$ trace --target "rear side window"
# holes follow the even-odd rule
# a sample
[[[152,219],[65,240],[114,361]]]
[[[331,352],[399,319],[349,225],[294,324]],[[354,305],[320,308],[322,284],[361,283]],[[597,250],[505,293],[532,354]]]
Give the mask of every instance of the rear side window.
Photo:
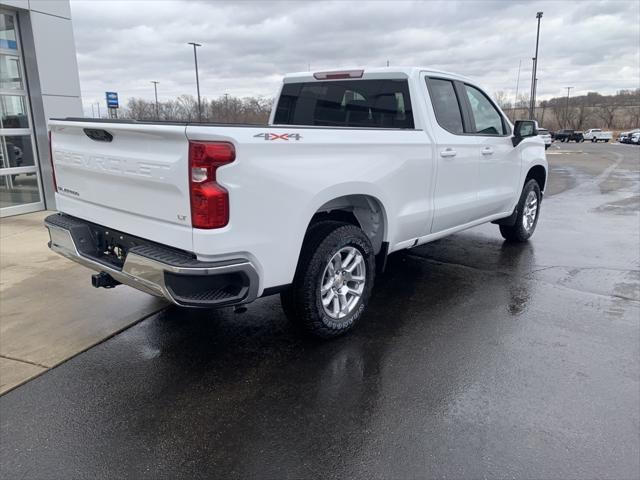
[[[284,84],[278,103],[274,120],[275,124],[294,125],[382,128],[402,128],[413,129],[414,124],[407,80],[349,80]]]
[[[465,84],[465,89],[475,124],[475,131],[469,132],[482,135],[502,135],[506,134],[505,126],[501,115],[484,93],[472,86]]]
[[[454,87],[453,82],[448,80],[432,78],[427,78],[427,83],[436,118],[439,125],[446,130],[455,134],[462,134],[464,130],[460,105]]]

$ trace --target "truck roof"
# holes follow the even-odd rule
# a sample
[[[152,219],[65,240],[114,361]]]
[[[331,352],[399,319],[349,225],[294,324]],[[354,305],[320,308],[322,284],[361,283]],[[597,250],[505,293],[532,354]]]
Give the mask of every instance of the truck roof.
[[[360,79],[391,79],[408,78],[423,72],[434,75],[466,81],[473,82],[471,78],[462,75],[435,69],[431,67],[413,66],[368,67],[358,66],[354,67],[344,67],[329,69],[321,69],[314,71],[308,71],[289,73],[284,76],[283,83],[293,83],[318,81],[314,74],[331,72],[332,73],[356,71],[363,71],[362,77],[352,78],[355,80]]]

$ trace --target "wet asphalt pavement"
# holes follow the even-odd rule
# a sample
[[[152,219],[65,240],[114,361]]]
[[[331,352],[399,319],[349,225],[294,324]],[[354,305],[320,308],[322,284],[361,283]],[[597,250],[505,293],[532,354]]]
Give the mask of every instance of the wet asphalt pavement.
[[[1,470],[3,478],[427,478],[639,478],[640,470],[640,148],[627,145],[562,144],[549,150],[551,176],[537,232],[528,245],[504,244],[495,225],[487,225],[391,257],[387,272],[378,279],[369,313],[354,334],[325,344],[303,338],[286,322],[276,296],[257,301],[242,315],[228,309],[215,312],[190,312],[172,308],[151,317],[0,398]]]

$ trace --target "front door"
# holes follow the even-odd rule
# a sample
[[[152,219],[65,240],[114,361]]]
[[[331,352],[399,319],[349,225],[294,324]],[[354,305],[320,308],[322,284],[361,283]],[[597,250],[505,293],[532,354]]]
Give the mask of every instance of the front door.
[[[464,84],[462,88],[470,117],[468,133],[472,135],[476,142],[476,149],[475,153],[478,164],[478,172],[476,179],[477,200],[473,210],[474,219],[480,219],[509,211],[514,208],[514,199],[518,198],[519,182],[521,166],[518,149],[513,147],[509,125],[499,111],[484,92],[470,84]]]

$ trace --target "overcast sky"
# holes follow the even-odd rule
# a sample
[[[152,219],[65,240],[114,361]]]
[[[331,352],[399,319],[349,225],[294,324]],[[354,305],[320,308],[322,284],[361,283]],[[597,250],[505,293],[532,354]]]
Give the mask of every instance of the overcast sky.
[[[392,65],[426,65],[476,78],[491,93],[502,90],[514,97],[520,60],[519,92],[528,94],[535,46],[536,11],[544,11],[541,26],[538,77],[538,99],[566,94],[565,86],[575,86],[572,95],[592,91],[612,93],[619,89],[640,87],[640,3],[636,0],[608,1],[398,1],[279,1],[275,2],[170,0],[122,1],[71,0],[71,4],[83,98],[89,111],[91,102],[104,101],[104,91],[118,91],[123,104],[130,96],[153,98],[152,80],[159,80],[158,91],[160,100],[196,93],[192,48],[186,42],[193,41],[203,44],[198,53],[202,96],[215,97],[228,93],[241,96],[274,95],[283,73],[308,70],[316,71],[355,65],[382,66],[389,60]]]

